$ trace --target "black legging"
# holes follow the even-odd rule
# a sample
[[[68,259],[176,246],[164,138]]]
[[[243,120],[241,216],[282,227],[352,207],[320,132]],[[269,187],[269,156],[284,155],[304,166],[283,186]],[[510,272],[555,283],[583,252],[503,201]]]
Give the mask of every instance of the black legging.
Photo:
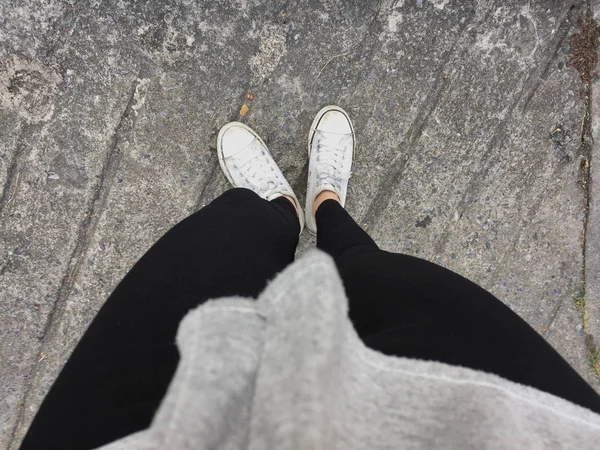
[[[173,228],[150,249],[119,284],[89,327],[45,399],[23,443],[22,449],[84,449],[93,448],[148,427],[175,371],[179,358],[174,339],[179,322],[189,310],[211,298],[234,295],[256,297],[271,278],[292,262],[298,240],[299,226],[293,206],[283,197],[269,203],[246,189],[233,189]],[[438,361],[485,371],[556,395],[600,413],[600,397],[540,335],[506,306],[479,286],[444,268],[414,257],[382,251],[337,202],[328,199],[317,212],[317,246],[334,257],[349,299],[350,317],[360,336],[367,345],[386,354]]]

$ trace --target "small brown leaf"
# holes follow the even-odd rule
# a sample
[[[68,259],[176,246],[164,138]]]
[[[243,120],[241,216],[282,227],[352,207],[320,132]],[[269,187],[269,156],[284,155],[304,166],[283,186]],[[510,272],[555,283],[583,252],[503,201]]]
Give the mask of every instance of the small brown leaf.
[[[249,110],[249,107],[245,104],[243,104],[239,112],[242,117],[246,116]]]
[[[254,100],[254,96],[253,96],[252,92],[249,91],[246,95],[246,99],[250,101]]]

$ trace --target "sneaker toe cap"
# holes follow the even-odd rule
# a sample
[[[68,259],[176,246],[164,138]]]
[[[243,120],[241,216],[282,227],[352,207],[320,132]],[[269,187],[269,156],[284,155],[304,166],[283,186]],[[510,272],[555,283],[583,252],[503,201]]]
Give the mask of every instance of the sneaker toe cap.
[[[316,129],[322,132],[328,133],[343,134],[352,134],[351,126],[348,119],[344,114],[336,110],[332,110],[325,113],[317,125]]]
[[[247,130],[241,127],[232,127],[223,134],[222,139],[222,144],[223,152],[225,157],[237,154],[238,153],[246,148],[254,141],[255,137]]]

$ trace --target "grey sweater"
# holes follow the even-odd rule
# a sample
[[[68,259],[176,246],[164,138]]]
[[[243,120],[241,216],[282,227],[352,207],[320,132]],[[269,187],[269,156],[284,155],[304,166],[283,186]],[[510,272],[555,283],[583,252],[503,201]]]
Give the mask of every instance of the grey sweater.
[[[241,298],[228,298],[211,301],[190,312],[181,323],[177,338],[181,359],[174,378],[150,428],[108,445],[104,449],[291,449],[501,448],[505,449],[600,448],[600,415],[546,393],[482,372],[435,362],[385,356],[363,346],[347,316],[347,300],[333,261],[321,252],[313,251],[296,262],[271,282],[257,301]]]

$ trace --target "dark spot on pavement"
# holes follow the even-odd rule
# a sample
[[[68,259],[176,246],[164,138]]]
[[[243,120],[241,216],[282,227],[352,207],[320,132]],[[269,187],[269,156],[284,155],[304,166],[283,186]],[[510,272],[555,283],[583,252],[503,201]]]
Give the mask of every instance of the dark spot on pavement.
[[[7,89],[11,94],[18,94],[24,91],[33,91],[42,89],[46,83],[46,81],[42,75],[37,71],[17,70],[10,79]]]
[[[574,67],[579,73],[583,82],[587,83],[591,82],[595,74],[595,70],[598,60],[598,55],[597,50],[600,43],[600,27],[594,19],[590,19],[587,23],[583,23],[579,32],[572,35],[570,42],[571,47],[569,57],[567,64],[568,67]]]
[[[556,157],[562,162],[568,162],[572,161],[572,156],[567,153],[566,149],[568,144],[571,140],[570,131],[565,129],[562,124],[558,124],[550,134],[551,144],[554,151]]]
[[[422,220],[418,220],[416,223],[416,227],[420,228],[424,228],[424,229],[432,222],[432,218],[428,215],[426,216]]]

